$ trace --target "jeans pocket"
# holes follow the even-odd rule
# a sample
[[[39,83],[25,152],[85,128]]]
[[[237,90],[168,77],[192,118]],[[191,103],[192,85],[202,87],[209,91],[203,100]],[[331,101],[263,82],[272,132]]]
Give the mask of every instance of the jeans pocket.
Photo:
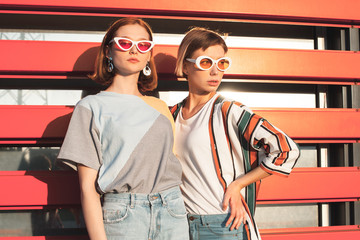
[[[128,215],[128,206],[126,205],[119,205],[114,209],[103,209],[103,219],[104,223],[117,223],[123,221]]]
[[[185,218],[187,215],[184,203],[182,198],[180,197],[177,198],[169,200],[166,201],[166,206],[168,213],[172,216],[176,218]]]
[[[238,230],[236,229],[230,231],[231,224],[227,227],[221,225],[223,224],[213,223],[209,223],[204,226],[204,230],[208,232],[209,236],[211,235],[221,237],[221,239],[242,239],[243,231],[243,225],[240,226]]]

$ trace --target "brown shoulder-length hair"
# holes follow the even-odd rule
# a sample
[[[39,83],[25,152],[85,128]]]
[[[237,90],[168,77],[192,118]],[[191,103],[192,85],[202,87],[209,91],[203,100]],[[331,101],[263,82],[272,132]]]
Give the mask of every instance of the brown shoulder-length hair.
[[[146,22],[139,18],[130,17],[120,19],[113,23],[107,31],[104,37],[101,45],[96,59],[94,73],[88,76],[96,82],[106,86],[109,86],[113,81],[116,71],[108,72],[108,61],[106,55],[107,47],[109,47],[109,43],[115,36],[116,31],[121,27],[126,25],[130,25],[137,24],[145,28],[149,34],[151,42],[153,39],[153,34],[150,26]],[[145,76],[141,70],[138,81],[138,86],[139,90],[143,92],[150,91],[154,90],[157,86],[157,74],[153,56],[152,55],[152,49],[151,52],[151,57],[149,62],[149,66],[151,69],[151,76]]]
[[[175,71],[176,76],[181,77],[187,77],[183,70],[184,62],[186,58],[190,58],[196,50],[200,49],[205,50],[211,46],[220,45],[224,50],[227,54],[228,48],[225,42],[220,33],[205,28],[199,27],[195,27],[187,32],[180,45],[178,50],[176,66]]]

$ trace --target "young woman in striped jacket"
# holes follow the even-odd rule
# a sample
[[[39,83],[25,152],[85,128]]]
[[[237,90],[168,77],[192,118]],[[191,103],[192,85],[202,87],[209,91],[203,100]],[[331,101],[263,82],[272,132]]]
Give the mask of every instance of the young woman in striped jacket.
[[[193,28],[184,37],[179,48],[176,69],[177,76],[186,78],[189,86],[189,96],[178,104],[171,108],[175,121],[175,152],[183,167],[183,183],[181,187],[188,214],[191,239],[247,239],[252,240],[261,239],[253,217],[260,180],[272,174],[287,176],[294,166],[300,154],[297,144],[284,133],[240,103],[226,99],[216,92],[221,82],[224,72],[231,66],[231,59],[225,56],[228,50],[226,44],[221,35],[216,32],[202,28]]]

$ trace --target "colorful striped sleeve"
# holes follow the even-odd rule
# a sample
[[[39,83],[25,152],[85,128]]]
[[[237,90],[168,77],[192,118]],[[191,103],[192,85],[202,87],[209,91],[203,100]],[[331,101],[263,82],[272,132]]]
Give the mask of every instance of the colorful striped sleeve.
[[[251,140],[252,146],[256,149],[262,148],[265,152],[263,159],[260,159],[260,165],[262,169],[271,174],[276,174],[282,176],[288,176],[295,165],[300,155],[300,152],[297,144],[289,137],[283,132],[279,129],[272,125],[263,118],[260,125],[253,131]]]
[[[295,165],[300,155],[299,147],[292,139],[279,129],[271,124],[265,119],[254,113],[245,106],[241,106],[244,112],[240,118],[238,127],[242,136],[250,146],[249,153],[252,150],[260,151],[264,154],[258,154],[260,167],[267,172],[271,174],[276,174],[282,176],[288,176]]]

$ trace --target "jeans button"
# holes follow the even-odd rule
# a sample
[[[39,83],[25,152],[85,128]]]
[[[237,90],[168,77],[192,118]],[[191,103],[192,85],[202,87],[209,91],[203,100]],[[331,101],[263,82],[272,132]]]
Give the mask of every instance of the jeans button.
[[[190,216],[189,219],[191,221],[193,221],[195,218],[196,217]]]

